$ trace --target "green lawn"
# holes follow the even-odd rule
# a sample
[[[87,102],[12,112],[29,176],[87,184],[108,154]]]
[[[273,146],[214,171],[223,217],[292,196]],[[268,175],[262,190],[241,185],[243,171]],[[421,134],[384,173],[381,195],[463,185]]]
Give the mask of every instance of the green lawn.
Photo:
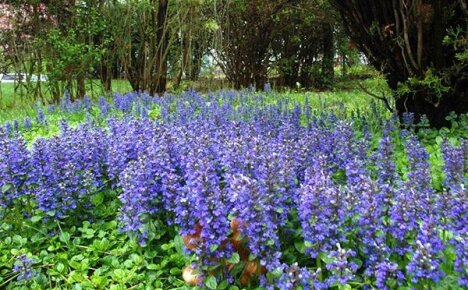
[[[374,98],[363,92],[358,86],[358,82],[365,86],[368,90],[380,95],[384,92],[388,97],[389,91],[385,83],[381,78],[376,77],[369,79],[357,81],[358,80],[339,80],[333,90],[327,91],[308,91],[303,89],[295,90],[286,89],[281,90],[281,94],[287,95],[292,104],[295,102],[303,103],[307,96],[313,107],[319,107],[318,102],[326,102],[329,107],[338,106],[345,103],[347,108],[358,108],[368,104]],[[35,116],[36,110],[34,106],[37,101],[32,98],[24,91],[14,91],[14,84],[10,83],[0,84],[0,123],[17,119],[21,120],[26,116]],[[96,101],[98,97],[106,95],[99,81],[95,80],[87,83],[87,92],[90,97]],[[123,93],[133,91],[127,80],[112,80],[112,92]],[[171,91],[173,86],[169,84],[170,93],[180,93],[180,91]],[[50,99],[50,93],[45,89],[46,99]],[[271,102],[276,102],[279,98],[273,98]],[[200,87],[196,83],[194,87]],[[313,106],[315,102],[318,106]]]
[[[13,83],[0,83],[0,123],[8,120],[21,119],[27,116],[35,115],[35,110],[34,105],[36,101],[27,94],[24,89],[15,92]],[[101,96],[106,94],[98,80],[94,80],[86,83],[87,93],[92,99],[96,99]],[[128,80],[113,80],[112,85],[112,91],[122,93],[127,92],[132,90]],[[50,92],[44,89],[44,93],[46,100],[50,100]]]

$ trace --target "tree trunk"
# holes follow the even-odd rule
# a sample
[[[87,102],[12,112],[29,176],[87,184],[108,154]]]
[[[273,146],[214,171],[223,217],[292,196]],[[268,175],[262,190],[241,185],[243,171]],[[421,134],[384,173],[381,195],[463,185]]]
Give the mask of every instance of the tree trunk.
[[[167,60],[168,40],[167,33],[168,35],[167,18],[168,0],[159,0],[159,5],[157,19],[157,38],[159,43],[158,47],[156,63],[157,69],[156,76],[157,74],[157,84],[155,89],[155,93],[162,94],[166,91],[167,79]]]
[[[75,99],[78,99],[83,98],[86,93],[85,86],[85,79],[84,75],[81,75],[81,74],[77,76],[77,89]]]
[[[106,61],[105,61],[101,63],[101,67],[100,76],[101,83],[103,87],[106,92],[110,92],[112,89],[112,84],[111,86],[112,78],[112,72],[111,67],[108,66],[113,64],[110,63],[110,64]]]
[[[183,36],[184,35],[182,43],[182,57],[180,69],[177,76],[176,82],[176,86],[179,86],[181,82],[184,72],[185,72],[189,62],[190,47],[191,37],[191,31],[190,27],[189,30],[185,32],[184,32]]]
[[[334,81],[334,56],[335,52],[334,45],[334,29],[333,24],[326,23],[324,24],[323,39],[323,51],[322,68],[323,86],[327,88],[332,88]]]
[[[192,52],[192,58],[190,70],[190,81],[194,81],[198,80],[201,68],[203,55],[203,51],[198,42],[198,40],[194,39],[193,43]]]

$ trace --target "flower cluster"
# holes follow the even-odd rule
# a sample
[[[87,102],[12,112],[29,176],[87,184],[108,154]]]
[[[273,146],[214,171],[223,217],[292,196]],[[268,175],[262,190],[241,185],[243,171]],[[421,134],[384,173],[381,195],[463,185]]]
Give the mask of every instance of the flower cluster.
[[[13,273],[17,274],[17,280],[19,281],[23,280],[26,281],[38,275],[37,269],[36,271],[33,266],[34,264],[34,260],[30,258],[25,255],[21,255],[16,258],[13,269]]]
[[[341,285],[345,285],[350,280],[354,278],[354,273],[357,271],[358,267],[353,261],[349,261],[352,257],[356,256],[356,252],[352,250],[348,249],[348,250],[342,248],[338,242],[336,250],[330,252],[329,257],[333,260],[325,266],[333,275],[326,281],[330,285],[336,284]]]
[[[464,181],[466,141],[460,146],[442,144],[445,171],[444,192],[437,192],[432,186],[429,155],[416,136],[409,132],[403,144],[407,157],[407,166],[400,173],[395,165],[394,124],[390,120],[385,127],[384,134],[375,147],[370,143],[371,132],[364,132],[365,138],[360,138],[355,124],[347,119],[346,109],[340,106],[328,115],[314,110],[307,101],[302,107],[287,99],[270,104],[266,96],[247,93],[224,92],[202,96],[191,90],[181,97],[168,95],[160,100],[141,94],[115,95],[113,100],[101,98],[97,104],[102,117],[108,117],[103,129],[87,122],[74,128],[64,122],[60,123],[61,133],[48,139],[37,139],[29,147],[20,135],[0,130],[0,206],[4,212],[15,206],[27,196],[31,210],[45,212],[50,218],[63,219],[89,208],[91,195],[106,187],[116,189],[121,206],[119,216],[123,231],[139,237],[142,246],[149,237],[155,221],[176,226],[187,243],[186,250],[202,258],[198,261],[207,264],[230,258],[237,249],[242,249],[241,262],[249,262],[250,255],[256,267],[269,272],[282,272],[276,280],[267,279],[262,271],[254,271],[265,282],[287,290],[299,286],[310,289],[345,283],[357,279],[356,272],[362,273],[380,289],[391,283],[417,283],[425,279],[437,281],[443,278],[441,252],[448,246],[455,248],[456,256],[454,266],[459,275],[461,285],[466,285],[468,204]],[[283,260],[291,258],[282,250],[293,239],[302,239],[305,254],[298,265],[285,265]],[[91,111],[92,101],[72,102],[66,97],[56,109],[64,111],[83,110]],[[36,123],[47,124],[47,118],[39,107]],[[157,106],[158,119],[148,118],[148,111]],[[319,259],[328,260],[327,266],[317,270]],[[411,261],[395,261],[397,256],[412,257]],[[368,126],[370,121],[362,120],[358,126]]]

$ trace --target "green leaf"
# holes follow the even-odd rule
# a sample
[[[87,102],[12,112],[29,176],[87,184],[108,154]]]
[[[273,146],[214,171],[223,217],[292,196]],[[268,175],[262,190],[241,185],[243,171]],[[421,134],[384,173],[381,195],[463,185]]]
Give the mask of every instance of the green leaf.
[[[42,218],[42,216],[34,215],[36,216],[31,217],[31,219],[32,223],[36,223],[40,221]]]
[[[221,282],[217,288],[218,289],[222,290],[227,288],[229,285],[229,283],[225,280]]]
[[[351,260],[356,264],[358,268],[362,268],[360,267],[364,264],[363,263],[360,259],[354,258]]]
[[[94,276],[94,274],[91,278],[92,283],[100,288],[104,288],[107,284],[108,283],[108,279],[106,277],[98,276]]]
[[[210,252],[214,252],[218,249],[218,245],[214,244],[213,244],[211,245],[210,246]]]
[[[72,260],[70,260],[69,263],[70,267],[71,267],[76,270],[81,270],[82,264],[79,262]]]
[[[160,266],[156,264],[150,264],[145,267],[149,270],[156,270],[160,268]]]
[[[233,276],[235,276],[241,273],[244,269],[245,264],[243,263],[239,263],[237,264],[236,264],[230,272]]]
[[[113,271],[113,275],[114,279],[120,282],[123,282],[125,279],[127,275],[126,271],[125,271],[121,269],[116,269]]]
[[[268,239],[266,242],[266,245],[271,246],[273,246],[275,243],[276,242],[272,239]]]
[[[167,251],[173,247],[173,244],[171,243],[167,244],[162,244],[161,247],[162,250]]]
[[[333,262],[333,258],[331,258],[327,255],[329,254],[324,253],[320,253],[319,256],[320,259],[327,264],[331,264],[329,263]]]
[[[56,267],[56,268],[59,273],[63,273],[65,269],[65,268],[64,264],[60,263],[58,263]]]
[[[21,247],[22,246],[26,244],[27,242],[27,238],[24,238],[18,235],[14,235],[13,238],[13,243]]]
[[[71,260],[76,261],[82,261],[84,258],[85,257],[81,254],[80,254],[73,256],[71,259]]]
[[[302,254],[306,253],[305,252],[305,247],[306,249],[304,242],[300,241],[296,241],[294,244],[295,249]]]
[[[2,187],[2,192],[5,193],[11,189],[12,188],[12,184],[6,183],[8,184],[4,184]]]
[[[308,241],[304,241],[304,246],[307,248],[312,248],[313,244]]]
[[[216,289],[217,287],[217,282],[215,277],[214,276],[210,276],[206,279],[205,284],[209,289]]]
[[[102,251],[106,251],[108,248],[110,244],[109,240],[107,238],[103,238],[103,239],[97,242],[95,246],[97,250]]]
[[[70,234],[66,232],[60,232],[59,236],[59,240],[64,243],[67,244],[69,243],[70,239]]]
[[[184,241],[183,243],[183,238],[179,235],[177,235],[174,239],[174,244],[176,249],[178,253],[182,253],[184,252],[183,249]]]
[[[103,203],[104,199],[105,196],[103,192],[102,191],[98,193],[93,196],[92,195],[91,201],[93,204],[93,205],[97,206]]]
[[[273,277],[277,278],[282,277],[280,276],[284,273],[283,272],[282,270],[277,268],[270,272],[273,276]]]
[[[82,282],[84,279],[83,275],[77,272],[73,271],[69,274],[68,279],[68,281],[69,283]]]
[[[96,231],[90,228],[87,228],[82,231],[83,233],[83,237],[90,239],[94,237],[95,232]]]
[[[233,253],[231,257],[228,260],[227,258],[227,262],[231,263],[236,264],[240,262],[240,257],[238,253],[236,252],[234,253]]]
[[[252,261],[256,259],[257,257],[257,256],[251,253],[250,252],[248,259],[250,261]]]

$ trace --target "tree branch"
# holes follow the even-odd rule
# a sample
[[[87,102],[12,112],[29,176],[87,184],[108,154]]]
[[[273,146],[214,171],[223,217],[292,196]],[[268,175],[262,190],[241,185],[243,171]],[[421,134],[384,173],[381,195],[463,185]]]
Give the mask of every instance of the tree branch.
[[[360,83],[358,81],[358,85],[364,92],[373,97],[384,102],[386,108],[392,113],[395,111],[394,108],[391,107],[389,102],[387,98],[383,96],[379,96],[374,93],[373,93],[370,91]]]

